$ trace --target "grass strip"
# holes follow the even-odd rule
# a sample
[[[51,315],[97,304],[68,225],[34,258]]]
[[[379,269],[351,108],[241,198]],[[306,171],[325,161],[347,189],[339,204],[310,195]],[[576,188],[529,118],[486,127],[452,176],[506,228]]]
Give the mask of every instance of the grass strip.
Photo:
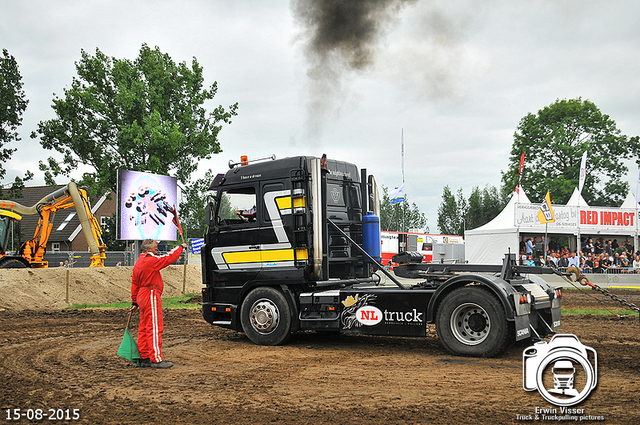
[[[200,298],[201,295],[196,293],[188,293],[179,297],[162,298],[162,307],[169,309],[197,309],[201,308],[201,302],[188,302],[195,297]],[[129,308],[132,304],[129,302],[118,302],[120,303],[97,304],[88,304],[84,303],[78,304],[73,304],[65,309],[80,309],[103,308],[113,308],[118,309]]]
[[[638,314],[635,312],[625,308],[610,308],[606,309],[598,308],[562,308],[562,315],[567,316],[589,315],[600,316],[608,316],[631,315]],[[198,293],[188,293],[177,297],[163,298],[162,302],[163,308],[172,309],[201,309],[201,302],[187,302],[197,297],[199,299],[201,295]],[[73,304],[65,309],[80,309],[103,308],[109,308],[120,309],[129,308],[131,304],[128,302],[121,302],[119,303],[97,304]]]
[[[568,309],[562,308],[562,315],[565,316],[590,315],[597,316],[610,316],[633,315],[639,314],[629,309],[621,308],[612,308],[608,309],[592,308],[572,308]]]

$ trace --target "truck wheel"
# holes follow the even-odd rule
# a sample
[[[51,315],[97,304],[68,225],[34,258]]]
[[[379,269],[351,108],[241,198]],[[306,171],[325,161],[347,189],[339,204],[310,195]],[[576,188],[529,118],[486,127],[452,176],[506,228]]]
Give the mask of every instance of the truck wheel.
[[[436,326],[439,338],[447,350],[455,355],[492,357],[503,351],[508,344],[510,336],[509,328],[503,306],[495,296],[486,290],[476,286],[466,286],[453,291],[444,298],[437,311]]]
[[[15,259],[10,259],[0,263],[0,268],[25,268],[27,267],[22,261]]]
[[[274,288],[268,287],[260,287],[251,291],[244,300],[241,307],[241,324],[245,333],[251,341],[259,345],[277,345],[286,341],[290,337],[291,323],[291,312],[288,304],[283,294]]]

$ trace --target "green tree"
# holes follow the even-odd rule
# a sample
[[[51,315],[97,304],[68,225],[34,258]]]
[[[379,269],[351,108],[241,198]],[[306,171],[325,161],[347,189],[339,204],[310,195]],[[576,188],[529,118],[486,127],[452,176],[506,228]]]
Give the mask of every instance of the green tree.
[[[122,251],[126,250],[126,242],[122,240],[117,239],[116,220],[116,214],[111,215],[113,216],[105,218],[106,225],[102,227],[103,234],[102,238],[106,246],[107,251]]]
[[[525,165],[522,184],[532,201],[540,202],[549,190],[551,194],[552,202],[562,204],[568,201],[574,189],[578,186],[581,160],[583,153],[587,151],[586,177],[582,194],[587,203],[594,205],[617,206],[623,201],[629,190],[628,183],[624,181],[628,169],[624,163],[624,159],[633,158],[639,163],[640,143],[638,136],[630,137],[622,134],[610,116],[603,114],[591,101],[578,99],[560,100],[540,110],[535,114],[529,113],[521,120],[515,133],[509,161],[508,171],[502,173],[502,190],[505,195],[511,193],[517,185],[520,157],[525,152]]]
[[[189,181],[191,173],[196,170],[200,160],[209,158],[220,150],[218,135],[223,123],[231,124],[231,117],[237,115],[237,102],[226,109],[220,105],[208,114],[203,105],[207,101],[213,99],[217,92],[217,82],[205,88],[202,68],[194,57],[189,67],[185,62],[177,64],[157,47],[153,50],[143,43],[136,60],[120,59],[107,56],[98,49],[93,57],[82,49],[80,61],[76,62],[77,77],[73,77],[70,89],[65,88],[63,98],[54,97],[52,106],[57,117],[39,123],[38,130],[31,134],[32,138],[40,137],[40,143],[44,148],[61,152],[62,161],[51,157],[39,165],[49,184],[58,175],[67,176],[81,164],[88,164],[94,170],[84,174],[80,183],[89,188],[91,193],[103,193],[116,190],[117,170],[122,169],[174,175],[183,184]]]
[[[438,209],[438,218],[437,222],[439,230],[442,234],[461,235],[463,234],[465,225],[465,218],[468,208],[467,203],[463,195],[462,189],[459,189],[457,193],[457,198],[451,191],[448,185],[443,188],[442,202]]]
[[[22,77],[19,71],[16,59],[4,48],[0,60],[0,180],[3,180],[6,175],[6,170],[4,166],[11,158],[17,148],[9,148],[5,147],[8,143],[21,140],[17,130],[22,122],[22,116],[28,104],[23,87]],[[9,198],[20,196],[20,192],[25,182],[33,178],[33,174],[28,169],[23,177],[16,176],[13,182],[8,188],[8,192]],[[4,185],[0,185],[0,189],[4,187]]]
[[[196,180],[183,188],[179,208],[180,219],[184,232],[185,238],[202,238],[206,231],[206,224],[204,210],[213,192],[208,191],[209,186],[213,180],[214,176],[211,170],[208,170],[203,178]]]
[[[211,170],[208,170],[203,178],[198,179],[184,187],[182,190],[181,200],[179,204],[179,216],[184,232],[185,238],[198,238],[203,237],[207,229],[207,225],[204,211],[206,206],[211,200],[215,196],[215,192],[209,191],[209,187],[215,176]],[[237,218],[236,214],[229,201],[228,197],[223,195],[221,199],[221,204],[219,208],[219,216]]]
[[[407,231],[410,229],[423,229],[428,233],[427,219],[424,213],[421,212],[415,203],[410,204],[405,193],[405,201],[394,205],[389,204],[390,200],[388,188],[383,185],[382,188],[383,194],[381,202],[380,221],[382,231]]]
[[[480,190],[477,186],[472,189],[472,192],[467,202],[467,209],[465,217],[464,229],[474,229],[487,223],[497,216],[502,211],[507,201],[501,195],[499,190],[494,186],[486,185],[484,189]]]
[[[477,186],[472,189],[472,192],[468,199],[465,199],[462,188],[459,188],[455,196],[448,185],[443,188],[442,202],[438,209],[438,227],[441,233],[448,234],[463,235],[465,230],[479,227],[487,223],[497,216],[502,210],[507,202],[501,195],[499,190],[494,186],[486,185],[484,189],[480,190]]]

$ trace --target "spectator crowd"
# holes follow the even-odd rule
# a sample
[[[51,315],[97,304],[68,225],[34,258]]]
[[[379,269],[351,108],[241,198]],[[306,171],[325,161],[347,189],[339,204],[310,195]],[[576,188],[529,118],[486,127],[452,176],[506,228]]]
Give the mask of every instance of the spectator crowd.
[[[562,246],[553,238],[547,243],[543,235],[539,241],[537,237],[523,239],[520,244],[520,264],[534,266],[551,266],[561,269],[565,269],[569,267],[577,267],[584,273],[640,273],[640,249],[634,252],[634,248],[628,240],[619,244],[616,239],[609,239],[599,238],[594,242],[592,238],[583,238],[579,251],[572,251],[566,246]]]

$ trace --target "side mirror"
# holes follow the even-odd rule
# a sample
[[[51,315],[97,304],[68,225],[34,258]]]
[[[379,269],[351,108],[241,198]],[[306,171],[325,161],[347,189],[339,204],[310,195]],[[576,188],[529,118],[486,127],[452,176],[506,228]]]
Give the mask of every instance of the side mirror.
[[[215,222],[214,217],[215,211],[214,202],[210,202],[206,204],[204,211],[205,220],[207,227],[207,232],[211,232],[215,227]]]

